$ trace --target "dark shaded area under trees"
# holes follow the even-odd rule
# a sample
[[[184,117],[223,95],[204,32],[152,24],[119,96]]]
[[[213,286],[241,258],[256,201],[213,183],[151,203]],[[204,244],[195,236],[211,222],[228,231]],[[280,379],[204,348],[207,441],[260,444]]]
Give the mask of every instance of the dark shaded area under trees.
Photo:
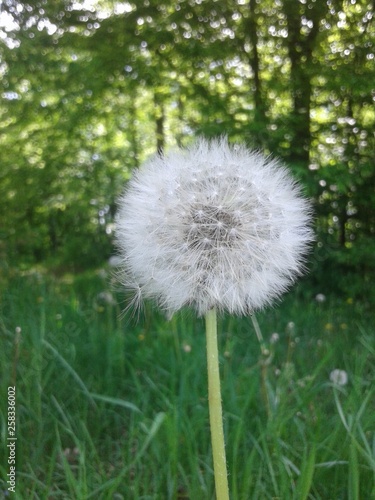
[[[371,276],[375,270],[375,212],[374,85],[375,81],[373,3],[363,0],[281,1],[190,1],[84,2],[32,0],[28,2],[4,0],[1,18],[1,41],[0,210],[1,226],[0,255],[5,265],[29,266],[42,261],[64,269],[78,270],[100,264],[111,255],[116,200],[132,170],[151,154],[166,148],[188,144],[196,134],[211,136],[226,133],[231,141],[241,141],[283,158],[313,199],[316,218],[317,244],[311,257],[311,284],[357,295],[369,293]]]

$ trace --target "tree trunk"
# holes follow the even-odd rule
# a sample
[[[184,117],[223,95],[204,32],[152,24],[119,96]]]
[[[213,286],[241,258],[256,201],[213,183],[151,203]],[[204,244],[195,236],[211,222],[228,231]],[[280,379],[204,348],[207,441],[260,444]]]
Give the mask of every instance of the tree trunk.
[[[156,137],[156,149],[158,153],[163,153],[164,148],[165,144],[165,134],[164,130],[165,118],[164,104],[160,95],[155,91],[154,95],[155,113]]]
[[[130,126],[128,131],[129,133],[129,140],[131,144],[132,154],[134,162],[134,167],[139,168],[139,158],[138,141],[136,125],[137,121],[137,116],[136,107],[134,103],[135,99],[135,95],[134,98],[130,99],[130,106],[129,110],[130,118]]]
[[[314,47],[319,31],[320,22],[327,12],[328,6],[326,1],[319,1],[306,5],[294,0],[284,0],[283,9],[287,20],[288,36],[286,41],[291,65],[291,93],[293,105],[291,120],[290,161],[305,166],[309,165],[309,153],[311,141],[311,119],[310,114],[312,87],[311,83],[313,62],[312,57]],[[304,30],[302,20],[309,20],[310,26]]]
[[[250,53],[248,55],[248,59],[253,75],[253,82],[254,116],[254,125],[252,128],[252,135],[258,145],[262,146],[266,141],[267,132],[266,125],[267,120],[266,115],[266,107],[263,94],[262,83],[260,73],[260,59],[258,47],[259,39],[257,30],[258,26],[256,9],[257,5],[257,0],[249,0],[249,15],[246,20],[245,29],[245,36],[244,43],[249,42],[251,49]]]
[[[257,21],[256,10],[257,0],[250,0],[249,6],[250,10],[250,15],[248,21],[248,33],[251,46],[251,53],[249,57],[250,64],[254,75],[254,94],[255,116],[256,121],[264,124],[266,120],[265,111],[265,105],[264,103],[262,87],[260,75],[260,61],[258,49],[258,44]]]

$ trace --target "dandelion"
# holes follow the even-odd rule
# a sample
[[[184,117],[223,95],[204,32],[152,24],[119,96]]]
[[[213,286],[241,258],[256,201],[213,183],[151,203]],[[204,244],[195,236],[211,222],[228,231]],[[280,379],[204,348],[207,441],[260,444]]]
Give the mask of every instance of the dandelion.
[[[186,353],[190,353],[191,351],[191,345],[187,344],[184,344],[183,347],[184,352]]]
[[[290,323],[289,321],[286,327],[286,330],[288,334],[293,335],[295,332],[295,323],[291,321]]]
[[[326,296],[323,294],[320,293],[315,296],[315,300],[319,303],[322,303],[326,301]]]
[[[279,341],[280,337],[278,333],[276,331],[274,334],[273,332],[270,338],[270,343],[273,344],[277,343]]]
[[[330,374],[330,380],[334,385],[339,386],[345,386],[348,382],[348,375],[346,371],[344,370],[338,369],[334,369]]]
[[[265,157],[242,146],[230,146],[223,137],[214,141],[199,140],[191,148],[153,157],[133,176],[124,195],[120,200],[117,224],[117,239],[123,270],[122,276],[123,284],[134,292],[132,304],[139,305],[143,299],[152,299],[170,315],[185,306],[193,307],[198,314],[206,317],[207,354],[210,420],[216,494],[219,500],[229,499],[222,418],[217,339],[216,310],[239,314],[248,314],[270,303],[288,289],[303,269],[304,254],[312,240],[312,233],[309,227],[310,209],[299,188],[286,169],[277,160]]]
[[[224,139],[210,142],[201,140],[187,150],[177,150],[165,156],[156,156],[145,164],[134,176],[120,202],[117,224],[117,240],[125,268],[124,283],[138,291],[138,298],[152,298],[171,315],[184,306],[193,306],[202,316],[213,308],[239,314],[247,314],[268,304],[283,293],[301,272],[303,265],[303,256],[313,236],[307,225],[311,209],[287,171],[277,160],[264,157],[241,146],[230,147]]]

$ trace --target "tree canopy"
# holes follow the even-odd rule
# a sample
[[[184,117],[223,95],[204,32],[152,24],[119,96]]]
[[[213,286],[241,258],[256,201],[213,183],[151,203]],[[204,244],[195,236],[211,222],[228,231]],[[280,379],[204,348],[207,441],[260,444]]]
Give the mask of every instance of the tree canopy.
[[[375,79],[373,5],[369,0],[180,0],[94,1],[5,0],[0,18],[1,58],[0,190],[1,252],[6,261],[32,263],[53,258],[76,269],[97,264],[111,254],[117,198],[132,171],[149,155],[170,147],[189,144],[195,135],[215,136],[225,133],[231,141],[240,141],[282,158],[304,184],[308,194],[314,201],[318,239],[313,260],[323,275],[341,269],[360,271],[365,277],[375,270],[375,248],[374,85]]]

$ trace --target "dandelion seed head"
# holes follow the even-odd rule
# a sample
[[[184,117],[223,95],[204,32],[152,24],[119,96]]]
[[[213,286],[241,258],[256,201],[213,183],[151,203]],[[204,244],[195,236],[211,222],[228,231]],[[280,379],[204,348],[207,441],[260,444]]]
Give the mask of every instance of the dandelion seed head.
[[[330,374],[330,380],[334,385],[343,386],[347,385],[348,381],[348,375],[346,371],[344,370],[338,369],[334,369]]]
[[[124,264],[124,281],[135,282],[143,297],[153,299],[170,314],[185,306],[193,306],[201,316],[213,307],[239,314],[248,313],[269,303],[283,293],[300,273],[303,267],[303,257],[313,237],[309,226],[310,212],[309,203],[301,196],[299,188],[282,165],[276,160],[264,157],[241,146],[230,147],[225,139],[211,141],[199,140],[190,149],[173,151],[165,156],[156,156],[135,173],[119,203],[117,230],[117,241]]]
[[[276,331],[274,334],[273,332],[270,339],[270,343],[273,344],[277,343],[279,341],[280,337],[278,333]]]
[[[184,352],[189,353],[191,352],[191,345],[187,344],[184,344],[183,347]]]
[[[323,294],[320,293],[315,296],[315,300],[319,303],[322,303],[326,301],[326,296]]]

